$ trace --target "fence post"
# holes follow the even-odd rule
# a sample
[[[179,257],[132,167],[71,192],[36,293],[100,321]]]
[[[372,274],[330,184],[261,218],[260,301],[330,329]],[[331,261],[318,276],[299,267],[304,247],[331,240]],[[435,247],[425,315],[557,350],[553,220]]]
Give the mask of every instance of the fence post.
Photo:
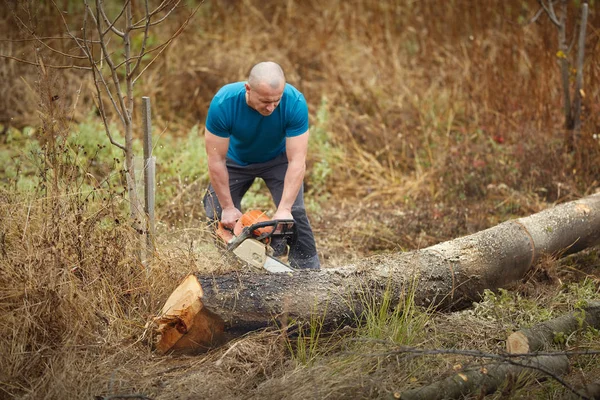
[[[145,203],[145,211],[147,219],[146,230],[146,262],[153,258],[155,238],[154,237],[155,232],[154,219],[155,191],[155,159],[152,155],[151,108],[150,98],[146,96],[142,98],[142,114],[144,138],[143,139],[144,173]]]

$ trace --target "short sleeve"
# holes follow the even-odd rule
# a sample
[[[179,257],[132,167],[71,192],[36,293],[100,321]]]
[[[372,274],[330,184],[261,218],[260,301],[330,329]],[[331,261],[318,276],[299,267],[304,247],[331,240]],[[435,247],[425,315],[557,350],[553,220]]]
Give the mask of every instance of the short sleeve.
[[[309,127],[309,123],[308,108],[304,97],[301,93],[295,100],[293,105],[290,109],[289,114],[286,125],[286,137],[293,137],[298,136],[308,131]]]
[[[208,111],[206,122],[206,129],[213,134],[217,136],[226,138],[230,137],[231,130],[226,111],[223,102],[216,95],[211,102]]]

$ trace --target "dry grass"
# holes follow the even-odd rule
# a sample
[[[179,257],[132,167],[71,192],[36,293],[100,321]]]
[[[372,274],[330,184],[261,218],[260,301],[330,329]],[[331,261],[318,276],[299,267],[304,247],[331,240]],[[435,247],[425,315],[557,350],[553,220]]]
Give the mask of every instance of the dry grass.
[[[309,156],[309,172],[324,158],[333,162],[322,178],[307,176],[307,188],[315,188],[313,224],[325,266],[337,266],[368,254],[419,248],[489,227],[512,217],[530,214],[550,205],[596,191],[600,181],[598,132],[600,128],[600,60],[597,5],[591,6],[584,73],[585,91],[580,169],[573,170],[574,154],[564,153],[559,69],[556,63],[556,31],[546,17],[527,25],[523,24],[536,12],[536,1],[374,1],[206,1],[193,23],[138,84],[136,92],[152,98],[155,129],[164,135],[182,137],[196,124],[202,126],[211,97],[220,86],[233,80],[244,80],[253,62],[272,58],[284,67],[289,81],[307,95],[313,126],[322,130],[330,147],[317,147]],[[154,398],[342,398],[377,398],[395,390],[450,374],[455,364],[473,362],[456,357],[398,358],[389,346],[352,341],[307,367],[290,358],[288,343],[275,331],[244,337],[201,358],[153,356],[144,327],[182,277],[194,270],[218,273],[235,268],[215,250],[210,233],[201,220],[200,196],[207,183],[205,175],[186,181],[178,174],[163,179],[175,188],[177,196],[161,210],[156,255],[148,270],[134,256],[140,238],[127,226],[121,189],[92,179],[96,173],[65,155],[65,140],[74,124],[86,120],[94,111],[89,79],[74,71],[44,71],[2,58],[0,73],[5,88],[0,103],[0,132],[9,121],[13,127],[36,126],[35,139],[46,145],[31,171],[44,184],[26,193],[0,173],[0,398],[82,398],[138,393]],[[569,292],[569,301],[553,301],[571,280],[586,279],[598,288],[598,259],[594,251],[563,264],[547,259],[515,292],[558,312],[570,308],[581,293]],[[424,334],[426,345],[497,351],[510,323],[472,314],[434,317]],[[32,60],[41,56],[47,65],[65,61],[34,41],[22,30],[10,7],[1,7],[2,35],[0,54]],[[51,2],[22,1],[13,10],[41,36],[59,35],[60,18]],[[186,14],[184,7],[154,33],[156,40],[167,39]],[[579,359],[572,381],[598,372],[598,361]],[[66,52],[75,51],[71,44],[55,39],[47,42]],[[323,109],[328,117],[318,121],[316,112]],[[75,6],[68,15],[76,19],[79,12]],[[540,317],[541,310],[531,309],[532,317]],[[9,138],[0,134],[0,145]]]

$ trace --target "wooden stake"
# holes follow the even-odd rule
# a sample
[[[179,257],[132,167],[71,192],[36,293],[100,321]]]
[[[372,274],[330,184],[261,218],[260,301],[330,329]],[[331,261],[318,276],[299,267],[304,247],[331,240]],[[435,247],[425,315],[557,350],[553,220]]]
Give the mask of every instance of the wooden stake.
[[[146,228],[146,261],[151,260],[154,252],[154,217],[155,195],[155,159],[152,155],[152,147],[151,106],[149,97],[142,97],[142,114],[144,137],[143,151],[144,161],[144,176],[145,198],[145,211],[147,219]]]

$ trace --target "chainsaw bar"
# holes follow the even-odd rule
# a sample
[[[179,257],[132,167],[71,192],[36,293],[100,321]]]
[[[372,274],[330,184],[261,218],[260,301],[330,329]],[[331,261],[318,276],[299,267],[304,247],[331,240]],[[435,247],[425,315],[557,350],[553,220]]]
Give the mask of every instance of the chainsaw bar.
[[[237,236],[233,236],[227,243],[227,250],[232,252],[240,259],[255,267],[264,269],[272,273],[278,273],[293,272],[293,269],[287,264],[271,255],[268,250],[270,244],[274,244],[274,241],[280,241],[279,245],[286,245],[281,241],[289,241],[290,246],[294,245],[297,239],[297,230],[293,219],[284,219],[280,220],[271,220],[258,222],[244,228]]]

